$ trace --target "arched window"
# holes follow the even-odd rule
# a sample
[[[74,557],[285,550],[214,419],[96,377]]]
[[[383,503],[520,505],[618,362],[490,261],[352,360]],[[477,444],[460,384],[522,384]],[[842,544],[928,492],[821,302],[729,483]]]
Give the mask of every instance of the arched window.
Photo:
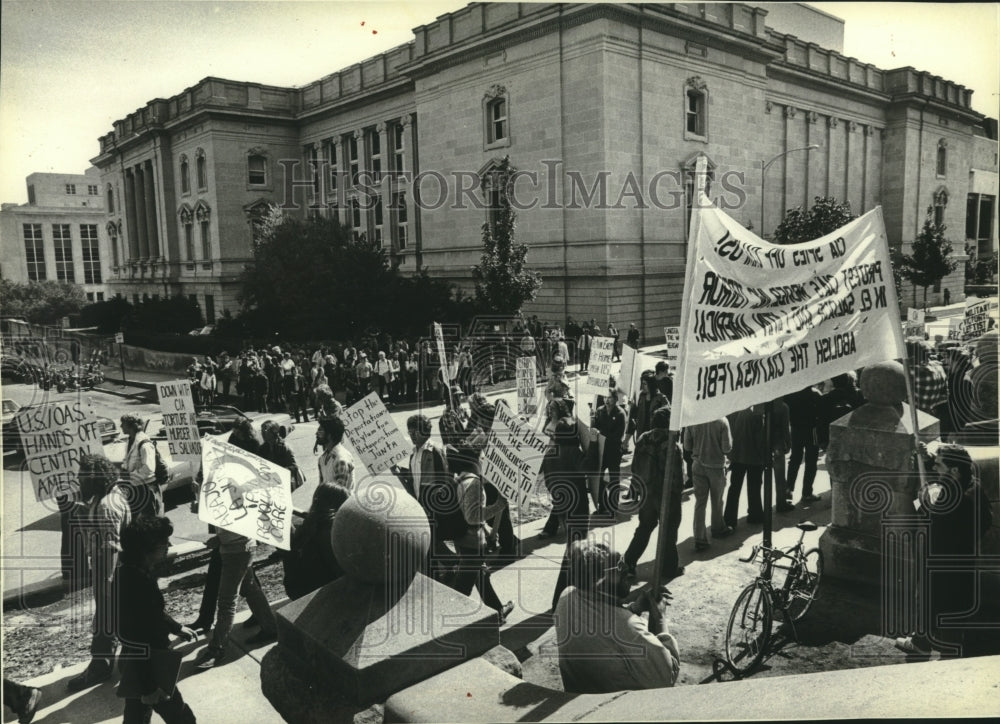
[[[189,163],[185,154],[180,157],[180,172],[181,190],[182,194],[186,194],[190,193],[190,174]]]
[[[210,219],[211,211],[207,204],[200,201],[195,210],[195,218],[199,225],[201,234],[202,261],[208,261],[212,259]]]
[[[114,207],[114,198],[112,186],[108,183],[106,193],[106,205],[108,214],[113,214],[115,210]]]
[[[205,153],[200,147],[196,152],[196,176],[199,191],[207,188],[207,167]]]
[[[248,157],[247,162],[248,166],[248,183],[251,185],[267,185],[267,159],[262,154],[256,153],[251,153]]]
[[[113,267],[117,268],[119,265],[119,260],[118,237],[117,228],[114,222],[108,222],[106,229],[112,253]],[[110,201],[111,189],[109,185],[108,192]]]
[[[186,261],[191,262],[195,261],[195,255],[193,235],[193,213],[190,207],[184,204],[179,211],[179,215],[184,243],[184,257]]]
[[[949,194],[946,188],[942,186],[935,191],[933,198],[933,216],[935,225],[939,226],[944,224],[945,211],[949,200]]]
[[[940,139],[938,143],[936,155],[936,177],[945,177],[947,170],[947,141],[944,139]]]

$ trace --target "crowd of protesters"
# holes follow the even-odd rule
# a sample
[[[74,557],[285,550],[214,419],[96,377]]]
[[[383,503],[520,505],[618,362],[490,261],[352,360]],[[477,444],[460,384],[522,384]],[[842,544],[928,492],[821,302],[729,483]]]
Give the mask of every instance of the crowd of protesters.
[[[622,590],[637,574],[637,565],[658,525],[666,528],[660,580],[668,581],[684,573],[677,550],[683,490],[694,488],[693,542],[696,552],[735,532],[746,482],[746,525],[761,525],[765,516],[761,494],[765,466],[773,466],[777,513],[795,509],[793,494],[802,470],[799,505],[808,506],[819,499],[813,490],[818,458],[829,443],[831,423],[865,403],[854,372],[682,431],[672,444],[668,431],[674,384],[666,361],[642,372],[636,398],[629,401],[613,380],[587,417],[576,410],[565,368],[572,360],[585,370],[589,340],[603,331],[593,322],[578,326],[571,320],[548,338],[544,412],[540,427],[549,442],[540,473],[552,501],[552,512],[538,538],[551,538],[566,530],[566,546],[551,600],[557,626],[568,629],[560,639],[560,666],[567,689],[580,692],[673,685],[680,665],[677,641],[666,631],[659,595],[646,598],[630,610],[621,608]],[[111,678],[117,640],[129,642],[119,655],[141,684],[139,694],[125,700],[125,722],[148,721],[153,710],[169,721],[195,721],[179,692],[165,692],[154,682],[147,653],[168,648],[170,634],[189,639],[212,635],[194,663],[199,672],[224,662],[239,595],[247,600],[259,631],[249,642],[253,645],[276,639],[275,619],[252,565],[254,540],[222,529],[212,530],[211,554],[199,617],[186,627],[169,617],[154,579],[171,534],[155,474],[156,454],[139,417],[127,412],[120,420],[129,445],[120,471],[101,455],[85,455],[79,463],[80,499],[60,502],[65,551],[82,551],[95,609],[90,665],[68,684],[75,691]],[[388,402],[425,390],[420,363],[436,358],[389,339],[388,348],[320,347],[310,357],[302,350],[245,351],[236,359],[204,360],[191,375],[204,405],[235,388],[267,409],[274,378],[280,405],[308,390],[301,412],[316,414],[317,486],[307,515],[294,518],[290,551],[282,553],[286,594],[296,599],[342,576],[329,535],[337,512],[356,489],[355,461],[343,444],[345,425],[340,406],[374,390]],[[496,405],[474,389],[476,359],[471,345],[457,348],[454,386],[431,387],[447,404],[437,423],[440,445],[433,440],[433,421],[418,413],[407,418],[407,431],[414,447],[406,465],[391,470],[427,513],[432,537],[427,569],[437,580],[468,596],[474,588],[502,625],[514,607],[492,586],[491,567],[521,555],[506,499],[481,473],[480,461],[496,415]],[[956,484],[967,505],[938,511],[924,490],[924,507],[949,551],[974,550],[967,539],[989,527],[988,506],[971,475],[971,459],[960,445],[997,439],[996,332],[979,346],[908,341],[915,407],[940,417],[946,446],[934,461],[934,472]],[[297,488],[307,477],[273,423],[257,431],[246,417],[234,426],[228,442],[288,469]],[[587,541],[591,528],[612,522],[618,512],[638,513],[636,531],[623,555]],[[608,661],[586,665],[632,640],[651,652],[641,673]],[[583,641],[571,633],[587,617],[611,620],[618,639]],[[930,642],[909,636],[896,644],[908,652],[925,652]],[[534,318],[517,325],[521,338],[535,340]],[[630,475],[622,474],[623,459],[634,442]],[[416,358],[416,376],[393,374]],[[638,346],[639,334],[631,324],[624,343]],[[332,394],[316,404],[316,389],[324,384]],[[30,702],[31,691],[10,690]],[[659,519],[666,498],[667,519]],[[264,378],[260,389],[249,381]]]

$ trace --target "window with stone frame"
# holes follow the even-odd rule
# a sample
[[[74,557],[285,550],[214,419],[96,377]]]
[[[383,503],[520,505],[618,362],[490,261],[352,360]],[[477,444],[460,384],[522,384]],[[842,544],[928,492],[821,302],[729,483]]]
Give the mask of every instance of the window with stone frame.
[[[193,232],[194,220],[194,216],[192,210],[185,205],[181,209],[179,215],[182,231],[182,237],[184,241],[184,257],[185,261],[190,262],[196,261],[195,249]]]
[[[358,138],[352,133],[347,136],[346,146],[347,144],[347,158],[349,177],[348,182],[348,186],[352,187],[357,185],[359,181],[359,174],[360,166],[358,148]]]
[[[201,149],[196,150],[196,178],[199,191],[207,189],[207,162],[205,152]]]
[[[327,202],[327,206],[331,211],[333,218],[339,218],[338,210],[339,208],[339,172],[337,143],[335,139],[330,139],[326,142],[327,154],[327,159],[329,171],[329,181]]]
[[[487,147],[495,147],[500,145],[509,144],[510,135],[509,120],[509,104],[505,89],[501,87],[494,87],[493,92],[496,96],[488,99],[485,104],[486,142]]]
[[[262,186],[267,185],[267,159],[264,155],[257,153],[252,153],[247,156],[248,180],[248,184],[258,186]]]
[[[396,216],[396,243],[397,249],[402,250],[406,249],[408,244],[408,222],[405,191],[400,191],[395,194],[394,209]]]
[[[112,186],[108,183],[106,193],[106,209],[108,214],[113,214],[115,210],[114,199],[114,195]]]
[[[377,129],[369,129],[366,134],[368,141],[369,157],[367,167],[369,171],[369,183],[375,185],[381,183],[382,165],[382,158],[381,135]]]
[[[947,176],[947,141],[944,139],[940,139],[936,151],[936,177],[943,178]]]
[[[44,281],[46,277],[46,272],[42,233],[42,225],[37,223],[24,223],[23,228],[27,274],[29,281]]]
[[[81,247],[84,277],[84,284],[102,284],[101,265],[98,238],[98,228],[96,224],[80,224]]]
[[[181,194],[190,194],[190,172],[189,163],[186,155],[182,155],[180,159],[180,170]]]
[[[201,243],[202,261],[206,262],[211,261],[213,257],[212,252],[211,225],[210,226],[211,211],[207,204],[200,202],[195,210],[195,219],[200,226]]]
[[[405,145],[404,140],[405,129],[402,124],[396,123],[391,128],[391,135],[393,142],[392,167],[392,171],[396,173],[402,173],[405,168]]]
[[[684,135],[685,139],[706,140],[708,135],[708,91],[706,83],[699,76],[692,76],[685,81],[684,98]]]
[[[944,225],[945,221],[945,213],[949,198],[949,193],[945,187],[941,187],[934,193],[933,200],[933,217],[935,225]]]
[[[65,193],[68,195],[76,195],[76,184],[65,184]]]
[[[57,281],[75,283],[75,272],[73,264],[71,232],[70,224],[52,224],[56,277]]]
[[[106,227],[107,232],[112,253],[112,257],[113,267],[117,268],[120,264],[120,259],[118,245],[118,233],[117,228],[114,222],[109,222]]]

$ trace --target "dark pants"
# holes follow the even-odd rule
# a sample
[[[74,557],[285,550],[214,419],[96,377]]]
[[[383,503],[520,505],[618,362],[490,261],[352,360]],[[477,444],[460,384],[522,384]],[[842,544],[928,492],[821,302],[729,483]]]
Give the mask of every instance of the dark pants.
[[[647,547],[652,534],[658,524],[662,492],[653,488],[642,501],[638,515],[638,525],[623,558],[630,567],[635,567]],[[676,573],[679,558],[676,545],[681,518],[682,490],[680,484],[675,484],[674,488],[676,492],[671,495],[664,534],[666,538],[663,558],[661,562],[661,570],[668,577]]]
[[[477,590],[483,603],[487,606],[499,612],[503,606],[491,583],[490,572],[485,560],[484,552],[479,548],[472,548],[456,544],[458,555],[458,570],[452,581],[452,587],[459,592],[467,596],[472,592],[473,588]]]
[[[559,478],[551,479],[547,476],[546,483],[552,500],[553,508],[543,529],[548,535],[553,536],[558,532],[560,522],[568,529],[569,525],[568,518],[586,519],[589,514],[588,489],[585,475],[580,474],[568,479]]]
[[[64,585],[68,585],[70,591],[75,591],[85,587],[90,584],[90,574],[88,558],[85,553],[82,533],[77,525],[71,523],[72,511],[76,503],[70,498],[60,496],[56,498],[60,513],[61,542],[60,547],[62,574]]]
[[[3,696],[4,704],[12,711],[16,714],[20,713],[30,699],[32,688],[15,682],[4,677],[3,682]]]
[[[511,517],[508,509],[503,509],[496,527],[497,542],[502,553],[509,554],[513,554],[517,552],[517,547],[518,541],[514,534]],[[500,493],[498,489],[490,483],[485,483],[484,487],[487,501],[487,505],[492,505],[499,499]]]
[[[154,482],[144,485],[130,485],[126,488],[129,496],[128,501],[133,520],[139,516],[155,517],[163,514],[164,508],[162,494],[158,485]]]
[[[804,458],[805,464],[802,486],[802,496],[808,496],[813,494],[813,485],[816,475],[819,450],[817,446],[813,429],[804,430],[793,427],[791,431],[792,444],[786,479],[788,497],[792,497],[799,468]]]
[[[115,605],[116,598],[115,579],[109,582],[103,556],[97,555],[91,559],[92,577],[92,585],[95,607],[92,628],[92,636],[90,648],[91,660],[89,668],[100,673],[109,673],[113,666],[116,647],[116,628]]]
[[[739,516],[739,502],[744,478],[747,478],[748,522],[761,522],[763,517],[761,498],[761,491],[764,467],[760,465],[748,465],[741,463],[732,463],[730,471],[730,485],[727,497],[724,515],[726,524],[731,527],[735,527]]]
[[[125,699],[123,724],[150,724],[153,710],[168,724],[193,724],[196,720],[194,713],[184,701],[179,688],[175,688],[173,695],[168,699],[151,706],[143,704],[140,699]]]
[[[605,454],[600,473],[600,478],[597,505],[599,513],[608,513],[613,512],[611,500],[617,499],[617,491],[620,486],[621,451],[613,451],[610,456],[605,448]],[[608,473],[608,482],[603,479],[605,469]]]
[[[204,628],[211,627],[214,622],[222,570],[222,559],[218,547],[211,550],[204,589],[198,617],[196,623]]]

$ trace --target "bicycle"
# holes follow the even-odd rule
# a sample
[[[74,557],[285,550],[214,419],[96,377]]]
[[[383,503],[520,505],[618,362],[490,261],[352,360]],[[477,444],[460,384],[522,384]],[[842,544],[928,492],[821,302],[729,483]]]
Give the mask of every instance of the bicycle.
[[[741,562],[753,562],[760,552],[764,552],[759,575],[740,594],[732,610],[726,630],[725,649],[726,661],[733,672],[741,677],[756,667],[764,657],[771,637],[773,609],[777,608],[794,629],[794,623],[804,617],[817,597],[823,570],[822,552],[816,547],[804,551],[804,533],[814,531],[819,527],[811,522],[803,522],[796,526],[801,532],[798,543],[786,550],[756,545],[747,559],[740,558]],[[787,571],[783,585],[777,589],[772,583],[774,568]],[[784,558],[790,560],[786,566],[780,563]]]

